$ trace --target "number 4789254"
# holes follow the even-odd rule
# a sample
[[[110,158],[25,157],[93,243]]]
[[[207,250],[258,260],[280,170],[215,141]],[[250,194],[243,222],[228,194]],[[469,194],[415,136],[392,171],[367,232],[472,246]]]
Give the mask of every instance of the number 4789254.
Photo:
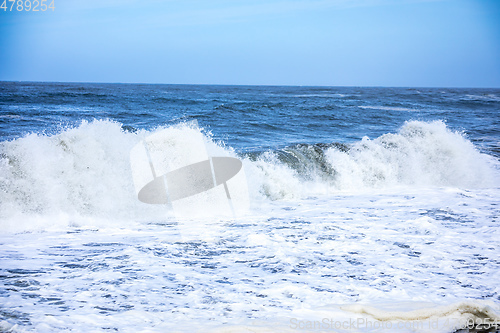
[[[34,12],[41,11],[46,11],[50,9],[53,11],[55,10],[55,6],[54,1],[56,0],[3,0],[0,9],[3,9],[5,11],[30,11]]]

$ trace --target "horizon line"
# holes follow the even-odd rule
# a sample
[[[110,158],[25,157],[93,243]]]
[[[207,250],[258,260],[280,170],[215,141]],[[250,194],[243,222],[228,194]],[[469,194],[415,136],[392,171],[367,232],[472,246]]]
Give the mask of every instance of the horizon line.
[[[129,85],[163,85],[206,86],[218,86],[264,87],[309,87],[313,88],[317,87],[332,88],[401,88],[414,89],[418,88],[423,89],[500,89],[500,86],[495,87],[491,86],[475,86],[477,87],[469,86],[402,86],[364,85],[308,85],[286,84],[235,84],[213,83],[163,83],[141,82],[114,82],[92,81],[43,81],[21,80],[0,80],[0,83],[37,83],[41,84],[45,83],[56,84],[112,84],[120,85],[118,84]]]

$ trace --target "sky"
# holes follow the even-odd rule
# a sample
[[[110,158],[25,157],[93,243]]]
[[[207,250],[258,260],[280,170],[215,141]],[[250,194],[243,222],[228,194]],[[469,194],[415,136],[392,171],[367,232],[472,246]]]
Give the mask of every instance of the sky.
[[[500,0],[163,0],[54,0],[54,10],[20,12],[7,0],[7,10],[0,9],[0,81],[35,81],[194,84],[333,86],[476,87],[500,87]]]

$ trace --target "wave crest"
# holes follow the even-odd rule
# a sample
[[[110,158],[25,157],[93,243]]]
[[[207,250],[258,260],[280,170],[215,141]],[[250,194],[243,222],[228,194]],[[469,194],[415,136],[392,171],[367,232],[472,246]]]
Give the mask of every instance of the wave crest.
[[[493,157],[480,153],[463,134],[451,131],[442,121],[428,122],[410,121],[405,123],[397,133],[384,135],[372,140],[367,137],[349,146],[336,143],[328,145],[298,145],[271,152],[267,152],[253,158],[256,167],[261,168],[261,179],[266,194],[272,198],[287,198],[303,193],[309,194],[319,191],[344,190],[355,190],[371,188],[384,188],[396,186],[444,186],[468,188],[494,187],[494,165],[496,161]],[[287,186],[293,188],[294,193],[282,193]]]
[[[165,207],[146,205],[137,200],[132,179],[129,157],[131,148],[151,132],[143,130],[129,132],[119,122],[96,120],[92,122],[83,122],[79,127],[67,129],[56,135],[31,134],[19,139],[0,143],[0,223],[5,229],[23,229],[19,221],[27,221],[33,216],[65,223],[74,223],[79,217],[108,220],[130,221],[166,219]],[[401,186],[447,186],[467,188],[494,186],[495,158],[479,152],[469,140],[461,134],[450,130],[442,121],[431,122],[411,121],[404,124],[398,133],[383,135],[373,140],[366,138],[349,146],[337,143],[308,145],[303,144],[272,151],[242,155],[250,192],[251,199],[288,199],[334,191]],[[222,152],[236,156],[230,148],[215,144],[211,138],[204,137],[212,153]],[[178,133],[184,141],[189,139],[183,124],[170,127],[173,137]],[[66,218],[50,218],[63,214]]]

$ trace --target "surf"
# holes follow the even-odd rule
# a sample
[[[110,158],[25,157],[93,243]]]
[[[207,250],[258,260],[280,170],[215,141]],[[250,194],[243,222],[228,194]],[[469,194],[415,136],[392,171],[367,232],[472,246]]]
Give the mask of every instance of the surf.
[[[161,126],[148,130],[131,130],[118,122],[109,120],[95,120],[65,129],[55,134],[32,133],[20,138],[0,143],[0,223],[4,230],[29,230],[35,225],[55,224],[68,225],[79,219],[90,219],[108,221],[127,221],[162,220],[169,216],[164,207],[154,207],[141,203],[136,197],[129,158],[131,149],[146,137],[160,131],[167,131],[171,139],[172,148],[164,159],[174,161],[182,153],[183,145],[193,140],[192,128],[183,123],[171,126]],[[408,121],[395,133],[388,133],[373,139],[366,137],[354,143],[304,144],[237,154],[234,149],[213,139],[209,131],[198,129],[211,156],[231,156],[242,160],[248,183],[251,202],[298,199],[313,195],[329,194],[344,191],[358,191],[399,187],[427,187],[484,188],[497,186],[498,161],[494,157],[480,152],[464,134],[450,129],[441,121],[428,122]]]

